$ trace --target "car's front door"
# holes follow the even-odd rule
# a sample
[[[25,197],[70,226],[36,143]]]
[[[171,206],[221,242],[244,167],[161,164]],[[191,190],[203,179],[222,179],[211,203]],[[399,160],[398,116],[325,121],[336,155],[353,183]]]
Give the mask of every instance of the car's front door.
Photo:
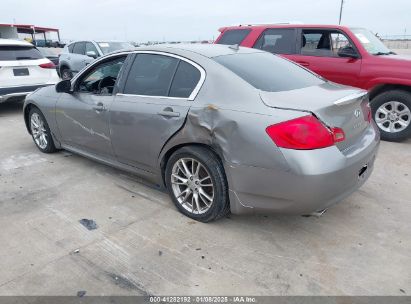
[[[331,81],[347,85],[358,86],[359,77],[361,69],[361,59],[359,53],[352,42],[345,34],[338,30],[326,29],[302,29],[300,34],[299,53],[292,59],[301,65],[313,71]],[[344,49],[351,49],[358,58],[348,57],[343,57],[339,55],[340,51]]]
[[[119,74],[126,57],[122,56],[114,56],[107,59],[92,66],[73,81],[73,92],[69,94],[64,92],[56,104],[56,117],[57,123],[62,140],[64,144],[82,151],[106,158],[113,158],[113,153],[110,140],[109,123],[109,109],[114,97],[113,92],[114,87]]]
[[[158,53],[137,53],[128,73],[128,77],[122,92],[118,94],[110,109],[110,125],[113,148],[118,161],[148,171],[155,170],[160,151],[169,138],[183,126],[188,112],[196,93],[204,78],[205,73],[199,66],[182,58]]]

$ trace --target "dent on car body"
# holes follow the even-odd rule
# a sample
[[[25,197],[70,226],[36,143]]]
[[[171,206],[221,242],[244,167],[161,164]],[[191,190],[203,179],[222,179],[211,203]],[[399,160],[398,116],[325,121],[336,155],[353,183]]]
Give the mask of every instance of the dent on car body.
[[[222,161],[230,165],[236,165],[253,166],[276,169],[288,170],[288,166],[279,149],[269,141],[268,136],[265,136],[265,127],[260,127],[259,122],[252,125],[238,123],[243,115],[256,115],[262,121],[270,121],[270,115],[263,115],[223,109],[213,104],[208,104],[203,107],[191,107],[187,115],[186,121],[183,126],[165,146],[164,151],[171,147],[181,144],[194,142],[209,145],[219,155]],[[256,145],[270,145],[269,149],[255,149],[255,145],[245,145],[244,142],[250,142],[250,138]],[[256,138],[254,133],[257,128],[264,136]],[[264,122],[261,125],[267,124]]]

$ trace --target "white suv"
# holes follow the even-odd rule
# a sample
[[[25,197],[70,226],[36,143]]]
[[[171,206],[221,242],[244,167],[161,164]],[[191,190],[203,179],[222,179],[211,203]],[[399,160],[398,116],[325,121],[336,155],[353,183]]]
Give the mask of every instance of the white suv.
[[[59,80],[54,64],[48,59],[43,56],[33,45],[27,42],[7,39],[0,39],[0,103],[13,98],[21,98],[40,87],[56,84]]]

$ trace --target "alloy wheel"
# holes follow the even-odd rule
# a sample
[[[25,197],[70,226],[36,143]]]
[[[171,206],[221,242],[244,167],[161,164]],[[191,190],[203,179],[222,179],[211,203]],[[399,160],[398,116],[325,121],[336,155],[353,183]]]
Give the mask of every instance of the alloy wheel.
[[[208,211],[212,205],[214,200],[214,185],[210,174],[206,168],[198,160],[191,158],[181,158],[173,165],[171,177],[172,190],[174,195],[181,206],[188,211],[194,214],[202,214]]]
[[[62,75],[62,79],[64,80],[68,80],[72,78],[71,72],[69,70],[65,69],[64,71],[63,69]]]
[[[380,129],[386,132],[392,133],[401,132],[409,126],[411,122],[411,111],[404,103],[396,101],[390,101],[383,104],[376,110],[375,117],[375,121]]]
[[[33,113],[30,120],[30,124],[32,135],[36,144],[39,148],[43,150],[47,148],[48,143],[48,139],[47,130],[46,130],[44,121],[38,113]]]

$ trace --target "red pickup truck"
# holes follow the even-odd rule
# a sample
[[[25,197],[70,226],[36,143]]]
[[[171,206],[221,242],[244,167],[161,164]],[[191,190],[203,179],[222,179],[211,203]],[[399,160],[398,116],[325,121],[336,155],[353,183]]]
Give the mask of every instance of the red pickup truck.
[[[331,81],[346,85],[362,88],[368,91],[374,120],[380,129],[382,139],[390,141],[401,141],[411,136],[411,57],[400,56],[389,50],[376,36],[366,29],[332,25],[305,25],[275,24],[273,25],[244,25],[220,28],[221,33],[215,43],[219,44],[236,45],[260,49],[280,55],[293,61],[309,69]]]

